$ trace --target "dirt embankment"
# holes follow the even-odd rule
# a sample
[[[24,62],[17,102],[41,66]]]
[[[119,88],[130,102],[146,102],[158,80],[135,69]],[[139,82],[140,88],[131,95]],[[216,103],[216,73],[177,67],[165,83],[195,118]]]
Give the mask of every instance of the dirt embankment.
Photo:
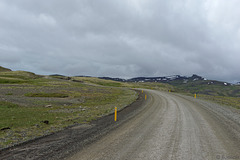
[[[144,99],[144,95],[138,91],[139,95],[138,99],[132,104],[126,107],[118,112],[118,121],[114,123],[114,115],[112,114],[101,118],[88,124],[75,125],[64,130],[51,135],[34,140],[21,144],[17,146],[6,149],[0,151],[0,156],[2,160],[4,159],[8,160],[17,159],[45,159],[43,160],[50,159],[62,159],[77,152],[87,145],[103,136],[113,129],[118,127],[121,124],[125,122],[133,117],[144,108],[140,107],[144,105],[141,105],[147,102]]]

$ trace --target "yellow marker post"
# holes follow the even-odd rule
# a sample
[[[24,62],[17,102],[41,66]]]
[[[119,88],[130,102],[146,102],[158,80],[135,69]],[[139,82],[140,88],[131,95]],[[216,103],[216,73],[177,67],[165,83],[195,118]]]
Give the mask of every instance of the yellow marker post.
[[[194,98],[197,98],[197,94],[195,92]]]
[[[143,89],[142,92],[143,94]]]
[[[145,101],[147,99],[147,95],[145,93]]]
[[[172,90],[169,90],[169,94],[171,91]]]
[[[117,107],[115,107],[115,112],[114,121],[117,121]]]

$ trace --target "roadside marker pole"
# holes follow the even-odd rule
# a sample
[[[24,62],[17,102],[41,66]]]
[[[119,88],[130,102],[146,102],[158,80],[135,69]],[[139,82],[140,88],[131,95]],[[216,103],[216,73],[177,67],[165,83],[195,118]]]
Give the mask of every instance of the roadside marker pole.
[[[145,101],[147,99],[147,95],[145,93]]]
[[[197,94],[195,92],[194,98],[197,98]]]
[[[114,121],[117,121],[117,107],[115,107],[115,112]]]
[[[142,92],[143,94],[143,89]]]

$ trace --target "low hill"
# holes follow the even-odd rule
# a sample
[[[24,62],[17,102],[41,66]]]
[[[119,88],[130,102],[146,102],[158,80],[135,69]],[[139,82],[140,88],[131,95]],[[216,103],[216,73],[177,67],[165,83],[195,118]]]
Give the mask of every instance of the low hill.
[[[0,149],[7,147],[32,139],[47,135],[63,129],[68,126],[79,124],[86,124],[100,117],[113,113],[116,107],[120,110],[127,106],[136,100],[139,94],[129,88],[123,87],[124,84],[117,82],[88,77],[69,77],[62,75],[43,76],[24,71],[12,71],[10,72],[0,72],[0,89],[1,87],[0,98]]]
[[[1,66],[0,67],[0,72],[7,72],[11,71],[11,69],[5,68]]]
[[[4,72],[0,72],[0,84],[9,83],[7,84],[16,83],[27,83],[33,80],[33,79],[37,79],[41,77],[42,77],[42,76],[34,74],[35,73],[24,71],[14,71],[8,72],[10,71],[6,72],[6,71]]]

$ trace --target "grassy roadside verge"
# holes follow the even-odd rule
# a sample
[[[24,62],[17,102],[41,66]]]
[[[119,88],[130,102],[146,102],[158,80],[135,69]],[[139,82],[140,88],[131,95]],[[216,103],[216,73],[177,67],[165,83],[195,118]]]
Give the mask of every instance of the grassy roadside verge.
[[[185,84],[175,86],[164,83],[146,82],[143,83],[139,82],[135,83],[133,82],[129,83],[129,82],[126,83],[111,81],[104,80],[96,78],[82,77],[76,77],[77,80],[91,84],[98,84],[100,83],[105,86],[118,86],[132,88],[140,88],[158,90],[163,91],[167,91],[171,90],[171,92],[174,92],[190,96],[194,96],[194,92],[199,93],[208,93],[208,92],[204,90],[207,90],[207,88],[212,95],[202,94],[197,94],[197,97],[201,99],[208,100],[219,104],[233,107],[237,109],[240,109],[240,98],[236,96],[237,95],[236,93],[234,98],[231,93],[237,91],[239,87],[233,86],[227,86],[217,85],[211,86],[199,84],[197,83],[195,87],[194,86],[193,88],[191,83],[187,85]]]
[[[240,109],[240,99],[239,97],[235,97],[221,96],[214,96],[208,95],[198,94],[198,98],[206,100],[212,101],[221,105],[231,106],[232,107],[238,109]]]
[[[240,109],[240,98],[238,97],[223,96],[209,95],[201,94],[197,94],[197,99],[200,99],[209,101],[222,105],[232,107],[238,109]],[[194,97],[194,94],[191,93],[177,92],[176,93],[189,96],[192,97]]]
[[[119,91],[114,96],[105,96],[105,102],[100,100],[95,97],[94,100],[89,99],[84,103],[81,104],[81,106],[77,105],[67,106],[63,107],[57,106],[49,108],[42,107],[38,107],[20,106],[13,103],[0,101],[0,128],[10,128],[0,131],[0,142],[1,148],[22,142],[27,140],[36,138],[40,136],[49,134],[55,132],[64,128],[71,125],[76,124],[88,123],[98,118],[113,112],[115,105],[120,109],[126,106],[131,103],[136,99],[137,95],[134,91],[128,90]]]
[[[0,73],[0,80],[2,75],[6,81],[0,83],[0,143],[0,149],[4,148],[32,139],[58,131],[75,124],[79,124],[88,123],[98,118],[111,113],[114,111],[114,107],[117,106],[119,110],[135,101],[137,97],[137,93],[129,88],[123,87],[115,87],[114,82],[110,82],[108,81],[89,84],[70,80],[61,80],[47,77],[35,76],[32,73],[24,72],[24,76],[20,76],[22,73],[17,74],[13,72],[8,72],[10,73]]]

